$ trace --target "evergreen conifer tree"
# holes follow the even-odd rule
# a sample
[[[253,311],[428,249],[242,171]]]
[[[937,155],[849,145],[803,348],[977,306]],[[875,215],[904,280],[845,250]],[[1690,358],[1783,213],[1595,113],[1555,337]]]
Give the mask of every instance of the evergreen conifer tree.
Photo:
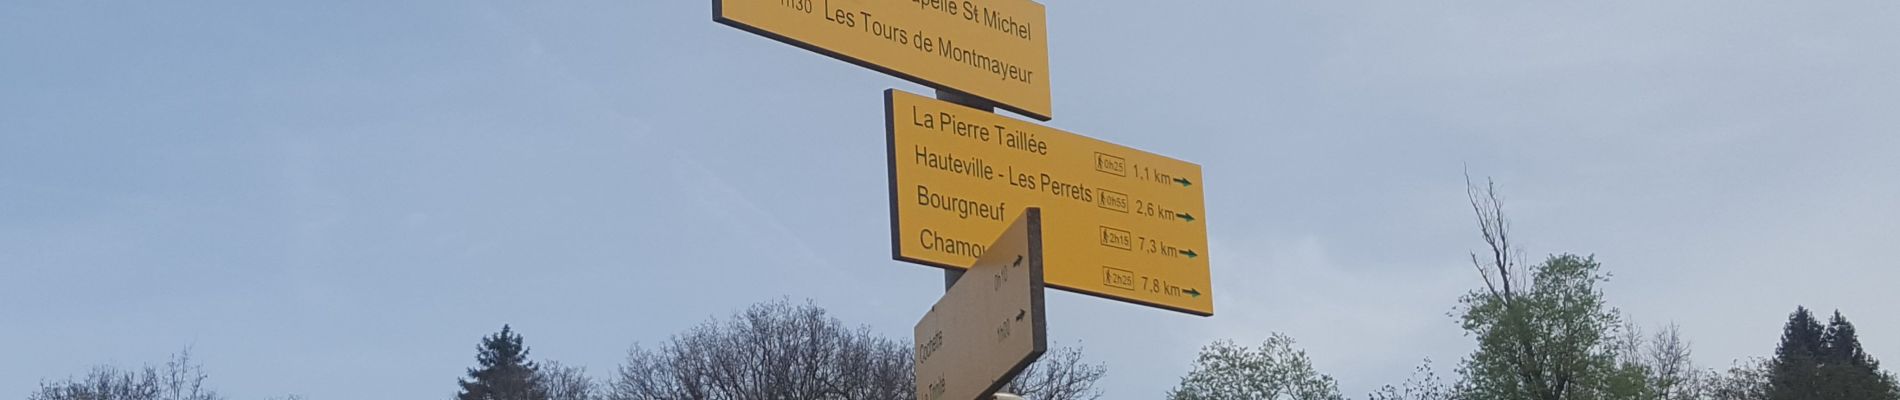
[[[1892,378],[1880,371],[1877,361],[1863,351],[1854,328],[1837,310],[1832,317],[1822,338],[1822,351],[1820,359],[1819,379],[1825,398],[1848,400],[1895,400],[1900,398]]]
[[[1836,311],[1831,318],[1826,331],[1823,336],[1824,364],[1867,366],[1877,367],[1877,362],[1873,360],[1866,354],[1858,341],[1857,334],[1853,325],[1845,319],[1843,315]]]
[[[1771,368],[1769,396],[1771,400],[1808,400],[1820,398],[1822,385],[1818,378],[1823,350],[1824,329],[1806,308],[1798,306],[1787,322]]]
[[[512,331],[511,326],[505,325],[500,332],[484,338],[478,348],[477,360],[480,366],[468,370],[466,379],[459,379],[461,390],[457,396],[458,400],[547,400],[547,395],[537,380],[539,370],[537,365],[528,359],[529,350],[523,343],[522,336]]]

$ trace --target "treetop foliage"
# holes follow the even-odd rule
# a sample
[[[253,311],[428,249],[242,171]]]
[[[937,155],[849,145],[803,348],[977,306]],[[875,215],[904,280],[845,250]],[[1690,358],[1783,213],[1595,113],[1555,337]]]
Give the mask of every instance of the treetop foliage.
[[[457,395],[458,400],[547,400],[548,396],[538,379],[539,367],[527,358],[530,350],[524,345],[522,336],[512,331],[511,326],[505,324],[500,332],[483,338],[477,349],[478,367],[468,369],[466,378],[459,380],[461,390]]]
[[[1232,341],[1220,340],[1203,347],[1192,369],[1168,395],[1169,400],[1342,400],[1334,378],[1315,371],[1306,353],[1293,347],[1295,340],[1285,335],[1275,333],[1255,349],[1237,345]]]
[[[1511,293],[1477,290],[1463,297],[1462,326],[1478,338],[1480,348],[1464,361],[1465,382],[1462,389],[1468,399],[1526,399],[1549,400],[1596,399],[1636,399],[1646,394],[1642,382],[1645,371],[1618,362],[1620,348],[1611,344],[1622,326],[1620,314],[1606,305],[1597,284],[1608,280],[1599,272],[1600,266],[1593,258],[1566,254],[1554,256],[1530,269],[1531,288]]]
[[[1770,372],[1766,393],[1769,400],[1828,399],[1853,400],[1900,400],[1900,387],[1896,387],[1894,376],[1879,369],[1878,362],[1864,352],[1860,344],[1853,324],[1837,311],[1824,328],[1808,309],[1798,306],[1784,327],[1784,334],[1769,368]]]

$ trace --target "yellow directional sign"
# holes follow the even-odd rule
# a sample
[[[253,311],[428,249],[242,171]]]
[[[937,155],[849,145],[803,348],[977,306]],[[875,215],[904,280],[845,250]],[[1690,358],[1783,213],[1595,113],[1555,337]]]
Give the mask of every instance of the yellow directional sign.
[[[917,400],[966,400],[987,399],[1046,351],[1047,340],[1043,290],[1043,262],[1038,211],[1027,207],[999,237],[988,243],[990,251],[978,259],[915,326],[914,372]]]
[[[715,21],[836,58],[933,87],[964,93],[995,103],[1000,107],[1043,121],[1052,116],[1044,5],[1028,0],[712,0]]]
[[[896,259],[946,268],[967,268],[1009,224],[1009,218],[1027,206],[1042,208],[1046,282],[1052,287],[1205,316],[1213,313],[1200,169],[1198,165],[910,93],[888,89],[886,93],[892,211],[893,254]]]

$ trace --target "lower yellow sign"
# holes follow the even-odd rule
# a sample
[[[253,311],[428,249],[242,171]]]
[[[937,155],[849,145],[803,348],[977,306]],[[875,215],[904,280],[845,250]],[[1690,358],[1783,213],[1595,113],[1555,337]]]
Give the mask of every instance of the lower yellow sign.
[[[1042,208],[1047,284],[1051,287],[1205,316],[1213,313],[1200,167],[1194,164],[906,92],[886,90],[894,259],[947,268],[966,268],[986,251],[987,242],[1007,229],[1011,217],[1027,206]]]

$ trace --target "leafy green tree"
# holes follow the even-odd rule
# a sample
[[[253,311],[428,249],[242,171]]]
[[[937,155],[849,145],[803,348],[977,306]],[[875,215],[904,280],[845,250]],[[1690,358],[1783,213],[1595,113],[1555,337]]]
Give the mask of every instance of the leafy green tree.
[[[1752,358],[1745,361],[1739,361],[1725,372],[1709,371],[1710,378],[1704,381],[1701,390],[1707,400],[1768,400],[1773,361],[1759,358]]]
[[[1474,252],[1471,257],[1486,286],[1461,297],[1461,326],[1478,339],[1479,348],[1464,360],[1461,371],[1465,377],[1458,387],[1462,398],[1473,400],[1596,400],[1641,399],[1651,396],[1643,366],[1619,361],[1620,348],[1613,343],[1622,324],[1618,310],[1608,307],[1597,285],[1608,280],[1594,258],[1566,254],[1553,256],[1529,269],[1522,268],[1521,251],[1513,245],[1501,197],[1492,181],[1482,187],[1468,183],[1469,199],[1490,254],[1483,258]]]
[[[505,325],[501,331],[493,335],[484,337],[478,347],[478,368],[469,368],[466,379],[458,380],[462,390],[457,394],[458,400],[548,400],[548,394],[539,382],[540,368],[528,358],[529,350],[523,343],[523,338],[512,330],[510,326]]]
[[[1169,400],[1344,400],[1333,378],[1315,371],[1304,351],[1293,348],[1294,340],[1287,336],[1276,333],[1262,343],[1258,349],[1250,349],[1226,340],[1217,341],[1204,347],[1201,351],[1194,367],[1168,395]]]
[[[1618,311],[1606,307],[1596,284],[1605,281],[1594,258],[1565,255],[1554,256],[1532,269],[1532,287],[1518,292],[1476,291],[1464,297],[1463,327],[1479,339],[1479,348],[1464,361],[1464,391],[1467,398],[1475,400],[1520,400],[1642,399],[1650,396],[1643,366],[1618,362],[1618,351],[1628,351],[1609,344],[1620,328]]]

